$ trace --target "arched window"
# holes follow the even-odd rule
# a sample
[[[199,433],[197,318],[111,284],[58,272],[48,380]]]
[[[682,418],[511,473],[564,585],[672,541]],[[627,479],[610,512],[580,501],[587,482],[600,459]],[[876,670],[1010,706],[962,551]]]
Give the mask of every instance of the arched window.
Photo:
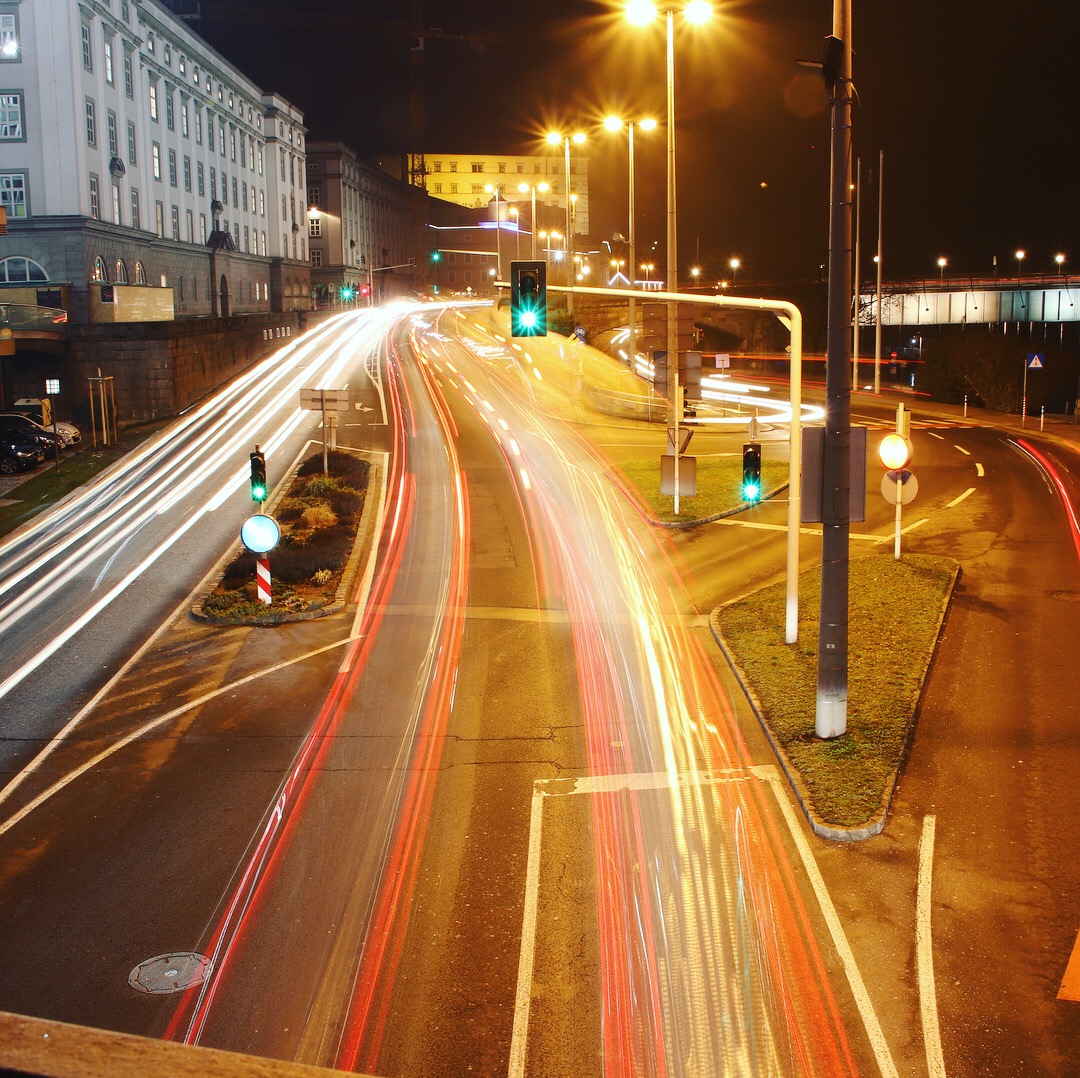
[[[127,267],[123,259],[117,258],[115,264],[114,282],[124,284],[128,283]]]
[[[49,279],[45,270],[37,261],[21,256],[8,256],[0,260],[0,283],[14,283],[45,282]]]
[[[135,263],[135,272],[134,283],[138,285],[146,285],[146,280],[144,268],[142,262],[137,260]]]
[[[101,256],[97,256],[94,263],[93,280],[100,282],[108,282],[108,277],[107,268],[104,260]]]

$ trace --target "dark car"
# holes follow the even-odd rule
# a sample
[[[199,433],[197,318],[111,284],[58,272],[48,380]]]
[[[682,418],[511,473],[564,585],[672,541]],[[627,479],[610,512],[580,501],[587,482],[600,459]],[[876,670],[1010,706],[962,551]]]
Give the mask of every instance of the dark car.
[[[0,436],[0,473],[7,474],[12,474],[35,467],[44,460],[44,451],[39,447],[20,440],[10,440],[5,436]]]
[[[26,417],[17,415],[0,415],[0,440],[6,443],[10,442],[34,445],[41,449],[46,453],[56,453],[57,439],[50,433]]]

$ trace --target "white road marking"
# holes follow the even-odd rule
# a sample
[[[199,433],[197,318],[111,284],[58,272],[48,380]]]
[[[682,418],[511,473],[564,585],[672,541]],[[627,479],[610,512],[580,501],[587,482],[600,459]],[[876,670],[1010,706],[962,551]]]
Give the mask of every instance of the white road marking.
[[[941,1045],[933,962],[931,921],[932,871],[936,816],[929,815],[924,818],[919,853],[916,920],[916,954],[921,1018],[929,1078],[945,1078],[946,1073]]]
[[[799,853],[845,971],[871,1045],[883,1078],[900,1078],[841,923],[818,867],[790,803],[782,787],[778,768],[774,765],[763,765],[750,768],[755,775],[769,782]]]
[[[954,448],[965,455],[971,455],[970,451],[962,446],[954,444]]]
[[[953,508],[975,492],[975,488],[969,488],[963,492],[947,504],[946,508]]]
[[[985,477],[985,471],[984,466],[980,463],[976,462],[976,466],[975,464],[977,475],[979,477]]]

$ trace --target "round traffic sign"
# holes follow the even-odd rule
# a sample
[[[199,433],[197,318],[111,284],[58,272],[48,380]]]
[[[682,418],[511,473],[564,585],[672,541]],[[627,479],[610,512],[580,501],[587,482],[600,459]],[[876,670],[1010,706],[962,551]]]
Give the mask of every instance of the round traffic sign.
[[[280,531],[279,526],[273,518],[265,514],[254,514],[245,521],[241,529],[241,539],[247,549],[256,554],[266,553],[276,546],[280,538]]]
[[[898,479],[899,483],[900,505],[906,505],[913,501],[918,492],[918,482],[916,476],[909,470],[890,470],[882,477],[881,486],[881,492],[886,501],[893,505],[897,504],[898,488]]]

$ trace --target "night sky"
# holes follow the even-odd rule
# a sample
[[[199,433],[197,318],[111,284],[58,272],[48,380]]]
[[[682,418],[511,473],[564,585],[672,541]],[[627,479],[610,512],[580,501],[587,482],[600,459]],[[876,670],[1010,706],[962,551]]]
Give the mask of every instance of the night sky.
[[[867,277],[876,241],[879,151],[884,151],[885,275],[938,277],[937,257],[948,258],[947,274],[978,276],[1016,273],[1015,250],[1027,251],[1022,273],[1055,272],[1054,254],[1065,253],[1069,272],[1080,272],[1077,214],[1080,179],[1076,77],[1080,8],[1073,0],[1032,0],[1020,6],[921,0],[893,3],[854,1],[854,155],[862,160],[862,254]],[[700,262],[705,278],[726,276],[730,257],[741,259],[740,281],[813,280],[828,257],[829,114],[821,74],[796,66],[797,59],[817,60],[832,25],[832,3],[824,0],[747,0],[717,6],[718,17],[701,29],[676,22],[676,113],[680,265]],[[606,112],[665,118],[664,21],[648,29],[633,28],[620,17],[621,5],[562,0],[515,4],[506,0],[422,0],[423,24],[451,35],[501,37],[483,47],[463,40],[426,38],[423,68],[427,153],[546,153],[539,140],[550,127],[588,129],[593,237],[626,232],[627,143],[595,126]],[[265,89],[279,91],[304,111],[312,138],[341,139],[367,160],[409,149],[410,51],[406,34],[312,27],[309,14],[335,14],[404,25],[411,23],[412,4],[361,0],[264,0],[258,21],[203,21],[203,37]],[[662,129],[636,138],[638,249],[665,245],[665,133]]]

